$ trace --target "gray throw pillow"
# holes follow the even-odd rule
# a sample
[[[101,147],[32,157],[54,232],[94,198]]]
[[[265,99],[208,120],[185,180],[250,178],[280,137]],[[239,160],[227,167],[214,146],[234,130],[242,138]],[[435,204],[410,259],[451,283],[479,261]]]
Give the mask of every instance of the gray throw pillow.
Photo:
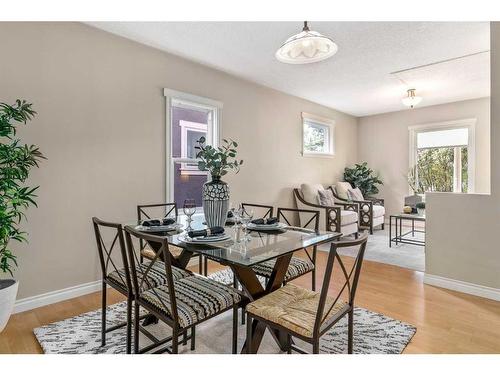
[[[318,196],[319,204],[322,206],[333,206],[335,203],[333,193],[330,189],[326,189],[328,190],[319,190],[318,192]]]
[[[359,201],[363,201],[364,199],[363,195],[360,189],[358,188],[356,188],[352,189],[352,188],[348,190],[348,195],[349,195],[351,200]]]

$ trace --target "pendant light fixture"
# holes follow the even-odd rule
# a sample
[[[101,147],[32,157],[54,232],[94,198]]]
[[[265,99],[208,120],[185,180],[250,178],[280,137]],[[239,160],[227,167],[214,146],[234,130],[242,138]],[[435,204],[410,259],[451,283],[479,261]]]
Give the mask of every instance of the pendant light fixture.
[[[283,45],[278,49],[275,55],[278,60],[284,63],[293,64],[304,64],[318,62],[326,59],[334,55],[338,51],[338,46],[329,38],[315,31],[311,31],[308,26],[307,21],[304,21],[303,31],[287,39]]]
[[[407,97],[404,97],[402,100],[403,104],[407,106],[408,107],[413,108],[417,105],[422,101],[422,97],[418,96],[416,96],[415,92],[417,91],[414,89],[408,89],[407,92]]]

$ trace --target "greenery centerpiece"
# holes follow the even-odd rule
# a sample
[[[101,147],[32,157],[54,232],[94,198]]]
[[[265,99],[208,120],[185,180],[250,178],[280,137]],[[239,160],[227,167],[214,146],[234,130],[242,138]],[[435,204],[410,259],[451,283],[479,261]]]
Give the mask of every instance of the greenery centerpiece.
[[[209,227],[218,226],[224,226],[226,220],[229,207],[229,185],[220,179],[231,170],[238,173],[244,160],[236,160],[238,144],[232,140],[223,139],[223,145],[219,147],[214,147],[210,145],[206,145],[206,141],[205,137],[201,137],[198,142],[196,158],[199,159],[197,168],[201,171],[208,171],[211,176],[211,181],[206,182],[203,186],[202,197],[203,206],[206,222]]]
[[[18,125],[25,124],[34,117],[36,113],[32,108],[32,104],[22,100],[16,100],[15,104],[0,103],[0,273],[13,276],[13,267],[17,265],[16,256],[13,252],[11,245],[12,241],[27,242],[27,233],[20,228],[21,221],[26,218],[25,213],[26,209],[32,205],[36,206],[35,198],[38,187],[31,187],[26,185],[30,170],[34,167],[38,167],[38,162],[44,157],[37,146],[22,144],[20,139],[16,137]],[[17,281],[10,279],[0,279],[0,333],[4,327],[11,313],[17,290]]]
[[[378,174],[375,174],[373,170],[367,166],[367,162],[364,162],[360,164],[355,164],[355,166],[351,168],[346,167],[344,171],[344,181],[348,182],[355,188],[359,188],[361,191],[364,197],[371,196],[377,194],[379,190],[377,185],[382,185],[383,183]]]

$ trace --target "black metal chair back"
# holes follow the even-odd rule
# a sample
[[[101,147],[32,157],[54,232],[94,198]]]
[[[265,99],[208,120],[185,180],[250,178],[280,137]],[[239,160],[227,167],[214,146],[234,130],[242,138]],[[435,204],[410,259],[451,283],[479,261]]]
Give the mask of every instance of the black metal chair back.
[[[273,216],[274,210],[273,206],[256,204],[250,203],[241,203],[241,205],[244,210],[251,209],[254,211],[254,218],[269,218]]]
[[[359,239],[354,240],[333,242],[330,249],[320,296],[315,324],[316,333],[334,322],[327,320],[329,314],[341,297],[343,292],[347,289],[349,307],[354,309],[354,301],[365,251],[368,236],[368,232],[364,232]],[[337,260],[342,271],[344,282],[338,293],[330,306],[326,307],[326,302],[335,260]],[[350,247],[358,246],[358,250],[353,264],[349,272],[347,270],[337,251],[339,248]]]
[[[116,271],[122,282],[122,285],[126,286],[128,295],[132,293],[131,278],[130,271],[124,238],[122,224],[107,222],[101,220],[96,217],[92,218],[95,233],[103,281],[109,282],[108,275],[112,272]],[[120,255],[125,275],[125,280],[119,270],[123,268],[116,264],[112,256],[115,248],[119,248]],[[112,234],[110,244],[106,245],[105,237],[103,236],[104,228],[109,228]]]
[[[278,221],[283,222],[292,227],[295,226],[291,223],[297,222],[296,215],[302,215],[300,222],[303,223],[299,228],[315,230],[313,231],[317,232],[319,231],[320,211],[311,210],[288,208],[283,208],[279,207],[277,213]]]
[[[176,203],[162,203],[158,204],[137,205],[137,216],[138,224],[141,224],[142,221],[149,219],[166,218],[173,215],[176,221],[178,217],[178,209]],[[139,241],[141,251],[145,249],[146,244],[141,238]],[[142,255],[141,257],[141,264],[142,262]]]
[[[156,236],[138,231],[129,227],[125,227],[125,233],[128,257],[132,272],[131,278],[136,298],[141,298],[142,291],[147,290],[155,295],[166,310],[171,311],[172,317],[172,323],[178,322],[178,316],[176,300],[174,288],[172,269],[172,257],[168,247],[168,239]],[[138,255],[134,247],[132,236],[144,242],[154,243],[160,245],[158,250],[155,256],[147,266],[145,271],[140,275],[137,274],[135,265],[139,262]],[[161,297],[158,293],[148,281],[148,275],[154,264],[162,259],[165,267],[166,283],[168,294],[168,301]],[[165,305],[166,301],[170,306]]]

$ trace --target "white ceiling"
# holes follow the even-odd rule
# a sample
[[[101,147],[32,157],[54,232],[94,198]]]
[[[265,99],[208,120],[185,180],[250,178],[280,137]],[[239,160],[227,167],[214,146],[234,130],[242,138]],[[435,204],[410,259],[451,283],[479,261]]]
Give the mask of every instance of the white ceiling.
[[[310,22],[310,28],[332,38],[339,46],[339,52],[327,61],[303,65],[289,65],[278,62],[274,56],[276,49],[290,36],[300,31],[302,26],[301,22],[91,22],[90,25],[198,62],[263,85],[357,116],[363,116],[406,109],[400,102],[408,87],[390,73],[401,70],[489,50],[489,23],[485,22]],[[417,94],[425,98],[419,107],[490,96],[490,77],[489,52],[477,55],[417,69],[399,74],[399,78],[417,89]]]

